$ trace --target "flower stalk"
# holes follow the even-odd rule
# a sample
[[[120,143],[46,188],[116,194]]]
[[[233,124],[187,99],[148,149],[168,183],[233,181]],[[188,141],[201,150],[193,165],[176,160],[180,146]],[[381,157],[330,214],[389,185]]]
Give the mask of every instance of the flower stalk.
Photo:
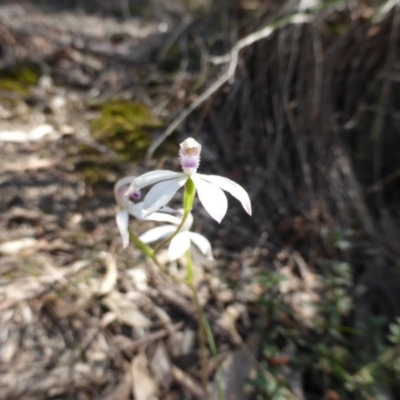
[[[130,228],[128,229],[130,241],[140,250],[147,256],[152,259],[154,258],[155,252],[151,247],[144,243],[137,237],[133,233],[131,229]]]
[[[181,222],[178,226],[173,234],[161,242],[154,250],[157,255],[159,250],[171,241],[180,231],[184,225],[192,209],[194,199],[196,192],[196,188],[191,179],[188,179],[185,185],[185,189],[183,199],[183,205],[184,213]]]
[[[202,383],[203,390],[205,398],[208,398],[208,366],[207,357],[206,334],[205,327],[204,323],[203,310],[200,303],[196,289],[194,285],[194,268],[191,255],[190,248],[186,253],[187,282],[193,294],[193,298],[196,308],[197,317],[198,325],[199,347],[200,364]]]

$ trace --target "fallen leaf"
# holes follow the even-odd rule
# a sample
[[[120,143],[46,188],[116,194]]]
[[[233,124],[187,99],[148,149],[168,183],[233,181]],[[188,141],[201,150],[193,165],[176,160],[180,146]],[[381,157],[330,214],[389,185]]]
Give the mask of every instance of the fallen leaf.
[[[46,136],[54,132],[54,128],[51,125],[45,124],[36,127],[29,131],[16,130],[12,131],[0,131],[0,141],[10,142],[21,143],[32,141],[38,141],[42,139]]]
[[[105,257],[106,273],[101,281],[99,285],[98,292],[97,294],[101,295],[105,295],[111,292],[114,288],[117,281],[118,273],[116,261],[115,257],[112,253],[107,253]]]
[[[238,333],[235,326],[238,319],[242,315],[245,310],[244,304],[239,303],[234,303],[226,308],[222,315],[216,323],[221,327],[227,332],[228,332],[233,342],[237,345],[242,345],[242,339]]]
[[[23,250],[30,248],[36,247],[39,243],[39,241],[33,238],[24,238],[16,240],[7,242],[0,244],[0,253],[10,255],[18,253]]]
[[[131,397],[130,398],[132,383],[131,373],[127,373],[123,379],[114,389],[110,394],[103,398],[101,399],[104,400],[129,400]]]
[[[137,328],[147,328],[151,326],[151,321],[146,317],[143,314],[138,308],[136,304],[126,298],[121,292],[114,291],[102,299],[102,303],[107,307],[108,307],[110,311],[114,312],[118,319],[122,322],[132,327]]]
[[[135,400],[157,400],[158,398],[157,393],[158,389],[156,384],[149,372],[148,367],[148,360],[143,350],[132,360],[131,370],[133,387],[133,392]]]
[[[148,290],[148,280],[146,272],[143,268],[133,268],[126,271],[126,272],[132,279],[132,281],[136,289],[141,292],[147,292]]]
[[[172,373],[175,381],[177,382],[186,389],[193,395],[197,398],[205,400],[204,399],[204,394],[202,389],[199,385],[193,378],[183,371],[177,367],[173,365],[172,368]]]
[[[29,170],[33,170],[44,169],[52,167],[57,163],[57,160],[50,159],[46,158],[41,159],[36,156],[32,156],[24,160],[13,163],[7,163],[3,164],[3,171],[18,172]]]
[[[157,381],[163,388],[167,390],[169,389],[173,379],[171,369],[171,364],[169,356],[163,341],[159,341],[153,356],[151,360],[151,369]]]
[[[244,389],[249,377],[251,371],[257,364],[256,356],[261,337],[255,333],[248,338],[247,343],[242,345],[239,349],[231,353],[224,361],[221,366],[222,375],[222,379],[225,391],[225,398],[231,400],[246,400],[250,398],[250,396],[244,392]],[[214,400],[219,399],[217,381],[214,385],[211,399]]]

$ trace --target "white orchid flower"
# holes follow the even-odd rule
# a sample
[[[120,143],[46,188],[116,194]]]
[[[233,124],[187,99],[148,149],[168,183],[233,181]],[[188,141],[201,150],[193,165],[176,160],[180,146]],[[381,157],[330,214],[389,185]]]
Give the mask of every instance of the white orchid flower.
[[[240,201],[246,212],[250,215],[252,214],[251,203],[250,199],[247,193],[241,186],[229,179],[224,177],[213,175],[207,175],[196,173],[200,163],[201,146],[194,138],[189,138],[180,144],[180,149],[179,153],[181,165],[183,172],[180,173],[166,170],[159,170],[146,173],[138,177],[132,182],[125,195],[128,196],[145,187],[154,184],[146,196],[143,203],[142,214],[145,217],[155,212],[168,203],[180,188],[190,179],[191,179],[197,190],[200,201],[206,210],[217,222],[221,222],[227,211],[227,198],[223,191],[224,190],[228,192]]]
[[[193,223],[193,217],[191,212],[186,219],[178,234],[176,234],[171,240],[168,249],[168,254],[171,261],[173,261],[183,256],[190,247],[192,242],[209,260],[213,260],[211,243],[203,235],[189,231]],[[164,225],[153,228],[142,234],[139,238],[143,243],[148,244],[165,239],[174,234],[183,217],[183,211],[180,210],[181,218],[173,217],[175,221],[171,219],[172,225]]]
[[[126,190],[137,177],[130,176],[119,180],[114,187],[114,192],[116,200],[121,209],[116,216],[116,221],[122,240],[123,248],[126,248],[129,244],[129,231],[128,227],[129,221],[129,214],[140,220],[147,220],[165,222],[169,222],[174,224],[178,221],[179,225],[180,219],[167,213],[173,213],[176,211],[168,207],[165,207],[159,212],[154,213],[147,217],[142,217],[143,202],[134,203],[132,200],[140,200],[141,196],[141,190],[135,190],[129,197],[125,196]]]

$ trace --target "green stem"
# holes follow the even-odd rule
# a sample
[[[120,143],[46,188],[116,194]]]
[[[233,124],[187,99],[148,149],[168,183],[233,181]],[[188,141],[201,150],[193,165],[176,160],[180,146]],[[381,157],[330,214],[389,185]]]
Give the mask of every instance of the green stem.
[[[179,233],[191,211],[196,190],[195,186],[192,180],[189,178],[185,184],[185,188],[183,201],[184,209],[184,213],[181,221],[174,233],[170,236],[164,240],[155,248],[154,253],[157,254],[161,248],[167,244]]]
[[[131,229],[132,228],[128,228],[129,235],[131,242],[133,242],[139,250],[140,250],[154,262],[161,271],[167,275],[176,283],[183,283],[179,279],[169,274],[165,267],[160,263],[157,257],[155,252],[152,248],[141,241],[138,237],[134,235]]]
[[[216,345],[210,325],[206,316],[202,312],[203,316],[202,317],[205,331],[208,343],[212,356],[216,358],[218,354],[217,351]],[[225,393],[223,381],[222,373],[221,369],[219,365],[217,365],[217,377],[218,395],[220,400],[224,400],[225,398]]]
[[[200,363],[202,382],[203,391],[206,398],[208,398],[208,371],[207,358],[206,335],[204,321],[203,310],[200,303],[194,283],[194,268],[191,255],[190,249],[186,251],[187,271],[187,283],[191,290],[193,294],[193,298],[195,303],[197,315],[198,325],[198,330],[200,353]]]
[[[187,283],[191,286],[195,285],[194,284],[194,268],[193,264],[190,250],[187,250],[186,255],[186,259],[187,267],[186,265],[187,273]]]
[[[354,374],[350,377],[350,381],[358,383],[361,377],[367,373],[371,373],[379,367],[383,365],[387,365],[391,360],[396,358],[400,349],[400,345],[396,345],[389,348],[385,351],[379,355],[377,359],[370,362],[364,366]]]
[[[140,250],[147,256],[153,259],[155,252],[152,248],[141,241],[137,236],[133,234],[132,230],[129,227],[128,229],[129,233],[130,241],[134,243],[136,247]]]

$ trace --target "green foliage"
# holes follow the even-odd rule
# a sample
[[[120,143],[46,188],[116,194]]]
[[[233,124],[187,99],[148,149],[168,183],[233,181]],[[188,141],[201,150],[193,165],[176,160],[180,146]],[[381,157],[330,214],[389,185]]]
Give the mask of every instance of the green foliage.
[[[343,251],[349,250],[351,246],[351,242],[350,240],[353,233],[351,230],[344,230],[338,227],[336,227],[331,233],[331,241],[333,246]]]
[[[400,318],[389,326],[389,335],[385,335],[386,322],[384,318],[370,317],[363,329],[353,327],[349,324],[354,302],[350,291],[353,285],[350,264],[337,262],[327,262],[323,269],[323,275],[316,276],[316,284],[314,289],[317,294],[308,306],[315,312],[309,322],[297,314],[292,298],[293,293],[283,289],[291,278],[278,272],[267,272],[259,279],[264,290],[260,300],[260,306],[266,323],[264,336],[262,358],[257,376],[251,381],[256,393],[254,399],[292,399],[289,393],[290,381],[287,377],[288,368],[307,377],[310,394],[324,398],[326,390],[335,390],[342,399],[365,398],[376,398],[394,382],[400,378]],[[318,377],[310,385],[309,377]]]

